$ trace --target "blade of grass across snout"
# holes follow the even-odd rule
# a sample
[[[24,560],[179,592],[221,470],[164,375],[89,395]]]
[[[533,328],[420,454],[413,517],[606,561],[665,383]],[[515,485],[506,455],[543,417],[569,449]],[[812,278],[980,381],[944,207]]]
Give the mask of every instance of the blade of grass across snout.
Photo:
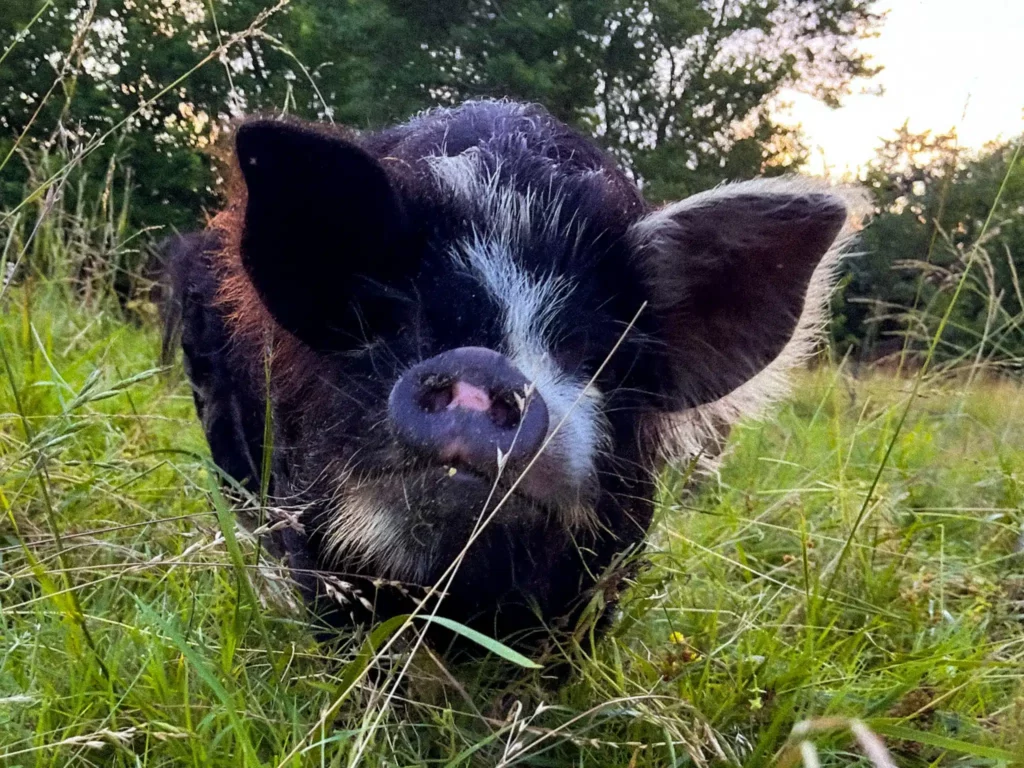
[[[260,468],[257,529],[262,529],[266,523],[269,499],[270,477],[272,463],[273,437],[273,414],[271,394],[271,344],[268,340],[264,348],[263,364],[264,372],[264,414],[262,455]],[[262,553],[263,537],[258,535],[253,560],[254,567],[258,569]]]
[[[180,632],[168,621],[135,595],[131,595],[144,618],[172,641],[187,662],[213,693],[220,702],[241,746],[244,758],[242,765],[263,766],[254,748],[242,718],[236,708],[234,699],[215,674],[209,669]]]
[[[264,396],[265,400],[264,413],[263,448],[259,494],[259,513],[258,524],[261,528],[265,524],[268,503],[273,444],[273,415],[271,391],[271,349],[268,341],[264,351]],[[258,567],[261,550],[262,538],[257,541],[255,563]]]

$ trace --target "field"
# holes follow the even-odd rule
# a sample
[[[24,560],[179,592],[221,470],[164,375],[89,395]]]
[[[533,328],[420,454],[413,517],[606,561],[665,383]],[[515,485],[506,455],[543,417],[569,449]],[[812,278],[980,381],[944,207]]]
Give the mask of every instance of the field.
[[[0,763],[11,766],[484,766],[887,765],[1024,765],[1024,512],[1024,396],[1019,384],[982,376],[899,378],[826,364],[800,375],[795,394],[772,418],[737,429],[721,474],[688,493],[677,476],[666,476],[649,568],[629,595],[613,630],[592,653],[567,648],[572,670],[566,686],[552,687],[534,670],[501,684],[489,663],[451,668],[425,650],[407,660],[405,636],[378,659],[362,633],[320,645],[285,581],[217,495],[208,456],[181,372],[158,370],[159,334],[154,322],[127,323],[114,301],[74,294],[64,282],[30,279],[5,291],[0,312]]]

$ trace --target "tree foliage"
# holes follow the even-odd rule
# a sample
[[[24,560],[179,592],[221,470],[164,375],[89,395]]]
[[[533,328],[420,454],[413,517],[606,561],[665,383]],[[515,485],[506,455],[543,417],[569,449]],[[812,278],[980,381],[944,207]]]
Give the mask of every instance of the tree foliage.
[[[833,103],[856,78],[873,72],[856,45],[879,22],[866,0],[387,0],[332,2],[323,0],[159,0],[6,0],[0,19],[0,39],[16,46],[0,67],[0,153],[59,151],[69,158],[88,150],[93,177],[102,177],[112,156],[131,169],[137,224],[190,226],[217,186],[208,151],[231,118],[255,110],[285,111],[364,128],[406,117],[415,110],[477,96],[505,96],[541,102],[559,116],[591,134],[634,168],[653,200],[682,196],[724,180],[799,164],[804,154],[797,135],[772,121],[769,107],[782,87],[799,87]],[[2,178],[21,181],[9,160]]]
[[[768,108],[781,87],[803,88],[834,104],[854,79],[874,73],[855,45],[879,20],[864,1],[755,0],[751,2],[683,0],[576,0],[527,0],[507,4],[484,0],[460,6],[461,13],[447,13],[448,33],[430,44],[440,66],[434,93],[453,101],[471,94],[511,95],[543,102],[558,116],[592,133],[639,174],[653,199],[681,197],[727,179],[800,163],[804,153],[794,133],[773,122]]]
[[[848,261],[844,301],[833,328],[835,339],[867,359],[907,348],[918,352],[925,349],[951,302],[959,284],[963,282],[937,352],[939,358],[960,363],[991,359],[1019,368],[1024,362],[1024,295],[1021,286],[1024,261],[1024,157],[1019,152],[1021,140],[992,143],[978,153],[959,148],[955,134],[912,133],[905,125],[882,144],[865,177],[875,199],[876,216],[864,233],[861,254]]]
[[[0,196],[8,210],[30,191],[59,188],[65,211],[79,210],[82,202],[131,195],[131,205],[109,200],[110,208],[131,211],[131,226],[159,231],[196,226],[220,189],[216,153],[233,119],[253,111],[286,112],[361,128],[377,127],[431,106],[485,96],[534,100],[596,139],[631,168],[653,202],[682,197],[726,180],[794,169],[806,158],[799,133],[774,121],[780,91],[798,88],[833,106],[859,80],[875,73],[857,47],[881,22],[868,0],[180,0],[4,0],[0,21]],[[905,127],[882,145],[865,178],[875,197],[877,217],[864,234],[862,255],[849,261],[832,333],[841,346],[869,359],[904,346],[920,349],[967,271],[940,353],[948,358],[1024,355],[1020,279],[1024,264],[1024,175],[1009,143],[972,155],[959,149],[954,135],[913,134]]]

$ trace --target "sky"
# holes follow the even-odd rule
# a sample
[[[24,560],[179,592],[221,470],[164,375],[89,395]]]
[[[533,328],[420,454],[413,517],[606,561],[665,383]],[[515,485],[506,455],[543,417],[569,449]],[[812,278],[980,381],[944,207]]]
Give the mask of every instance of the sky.
[[[886,68],[866,85],[882,85],[886,91],[880,96],[857,92],[843,99],[843,106],[835,111],[799,93],[784,93],[783,99],[793,102],[786,121],[801,124],[814,154],[809,168],[812,172],[853,173],[873,156],[882,136],[889,136],[907,119],[912,131],[957,129],[961,145],[976,148],[1000,136],[1006,139],[1024,132],[1024,0],[881,0],[879,7],[890,11],[878,37],[862,42],[862,50],[872,55],[874,63]]]

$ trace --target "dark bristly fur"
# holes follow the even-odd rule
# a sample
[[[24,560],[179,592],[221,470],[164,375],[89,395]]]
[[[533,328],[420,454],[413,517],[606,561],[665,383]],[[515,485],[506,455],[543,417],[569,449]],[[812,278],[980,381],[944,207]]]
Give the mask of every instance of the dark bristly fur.
[[[843,198],[798,180],[733,185],[654,211],[605,153],[534,105],[484,101],[430,112],[381,133],[358,135],[291,121],[256,120],[241,125],[236,138],[238,178],[229,204],[205,233],[171,240],[166,249],[172,298],[168,329],[179,328],[197,406],[215,461],[231,478],[256,489],[263,448],[264,360],[270,354],[273,421],[272,491],[279,505],[301,510],[302,535],[291,529],[280,545],[295,564],[324,571],[303,583],[321,609],[341,622],[371,606],[378,616],[412,610],[416,588],[434,584],[465,545],[476,524],[518,479],[496,469],[491,477],[454,479],[460,468],[431,460],[403,445],[388,422],[388,392],[410,365],[458,347],[484,347],[503,353],[534,383],[552,415],[548,446],[467,552],[441,604],[440,612],[483,632],[528,646],[552,626],[572,627],[598,587],[613,596],[623,572],[600,581],[612,562],[641,543],[651,523],[655,477],[668,455],[693,454],[705,440],[777,392],[783,369],[796,363],[813,338],[848,213]]]

